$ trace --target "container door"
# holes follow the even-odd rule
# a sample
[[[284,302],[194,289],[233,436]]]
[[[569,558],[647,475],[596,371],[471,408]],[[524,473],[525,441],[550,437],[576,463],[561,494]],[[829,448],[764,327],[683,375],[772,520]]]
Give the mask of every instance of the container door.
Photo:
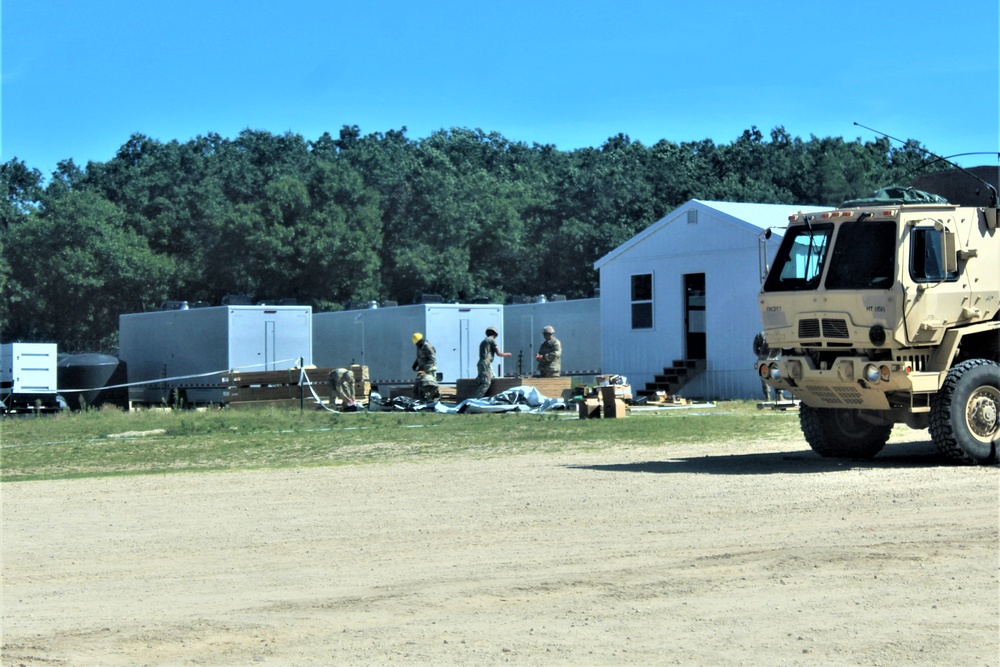
[[[458,378],[472,378],[477,376],[473,365],[473,360],[478,358],[478,350],[473,351],[474,342],[471,338],[471,321],[466,317],[465,319],[459,319],[459,361],[460,365]]]
[[[535,333],[536,329],[533,315],[525,315],[521,317],[521,324],[520,341],[528,341],[528,350],[519,349],[515,361],[516,365],[514,374],[518,377],[531,376],[536,372],[534,354],[537,349],[535,338]]]
[[[265,338],[264,342],[265,370],[276,370],[276,323],[272,320],[265,320],[264,325],[265,330],[264,333]]]

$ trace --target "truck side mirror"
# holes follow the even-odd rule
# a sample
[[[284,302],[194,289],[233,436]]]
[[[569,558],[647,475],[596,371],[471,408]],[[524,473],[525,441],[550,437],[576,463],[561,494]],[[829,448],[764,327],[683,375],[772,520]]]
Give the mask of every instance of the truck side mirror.
[[[943,234],[942,251],[942,265],[945,270],[945,275],[954,275],[958,270],[958,261],[956,236],[955,232],[946,230]]]
[[[937,221],[934,226],[935,230],[940,233],[940,262],[939,266],[943,269],[944,275],[939,278],[943,280],[948,276],[957,273],[958,267],[957,240],[955,232],[950,229],[940,221]]]
[[[987,228],[994,231],[998,225],[998,214],[1000,214],[1000,209],[993,207],[986,207],[984,210]]]

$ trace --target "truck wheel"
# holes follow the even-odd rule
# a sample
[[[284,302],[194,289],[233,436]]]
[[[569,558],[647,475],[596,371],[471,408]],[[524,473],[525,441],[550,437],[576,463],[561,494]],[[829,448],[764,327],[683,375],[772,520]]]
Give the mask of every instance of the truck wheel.
[[[971,359],[958,364],[949,371],[943,385],[933,400],[931,406],[929,430],[933,441],[938,450],[956,460],[968,464],[989,464],[996,461],[996,447],[1000,431],[1000,366],[986,359]]]
[[[801,429],[807,442],[816,453],[825,458],[842,458],[871,459],[887,444],[893,424],[874,424],[862,418],[859,410],[847,409],[813,408],[801,403],[799,413]]]

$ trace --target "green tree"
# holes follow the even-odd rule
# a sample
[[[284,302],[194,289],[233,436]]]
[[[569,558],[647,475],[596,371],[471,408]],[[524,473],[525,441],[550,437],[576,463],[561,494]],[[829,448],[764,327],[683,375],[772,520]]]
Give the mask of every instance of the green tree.
[[[5,229],[27,217],[30,212],[35,209],[42,192],[42,175],[39,170],[30,168],[22,161],[15,158],[0,165],[0,192],[2,192],[2,201],[0,201],[0,229]]]
[[[123,211],[94,193],[66,191],[44,199],[41,208],[6,234],[3,252],[11,271],[10,281],[0,306],[4,340],[52,341],[58,343],[64,351],[113,351],[117,341],[118,316],[123,313],[141,311],[164,298],[172,264],[169,258],[155,255],[135,232],[125,227]]]

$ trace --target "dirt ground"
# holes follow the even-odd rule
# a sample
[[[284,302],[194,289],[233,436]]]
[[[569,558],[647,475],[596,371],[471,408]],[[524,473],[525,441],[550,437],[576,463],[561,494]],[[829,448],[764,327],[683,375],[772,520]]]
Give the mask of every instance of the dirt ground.
[[[553,454],[353,467],[136,477],[5,484],[2,489],[3,665],[794,665],[1000,665],[1000,468],[956,467],[936,454],[923,433],[898,429],[905,436],[870,463],[822,461],[800,443],[747,442],[582,454]]]

